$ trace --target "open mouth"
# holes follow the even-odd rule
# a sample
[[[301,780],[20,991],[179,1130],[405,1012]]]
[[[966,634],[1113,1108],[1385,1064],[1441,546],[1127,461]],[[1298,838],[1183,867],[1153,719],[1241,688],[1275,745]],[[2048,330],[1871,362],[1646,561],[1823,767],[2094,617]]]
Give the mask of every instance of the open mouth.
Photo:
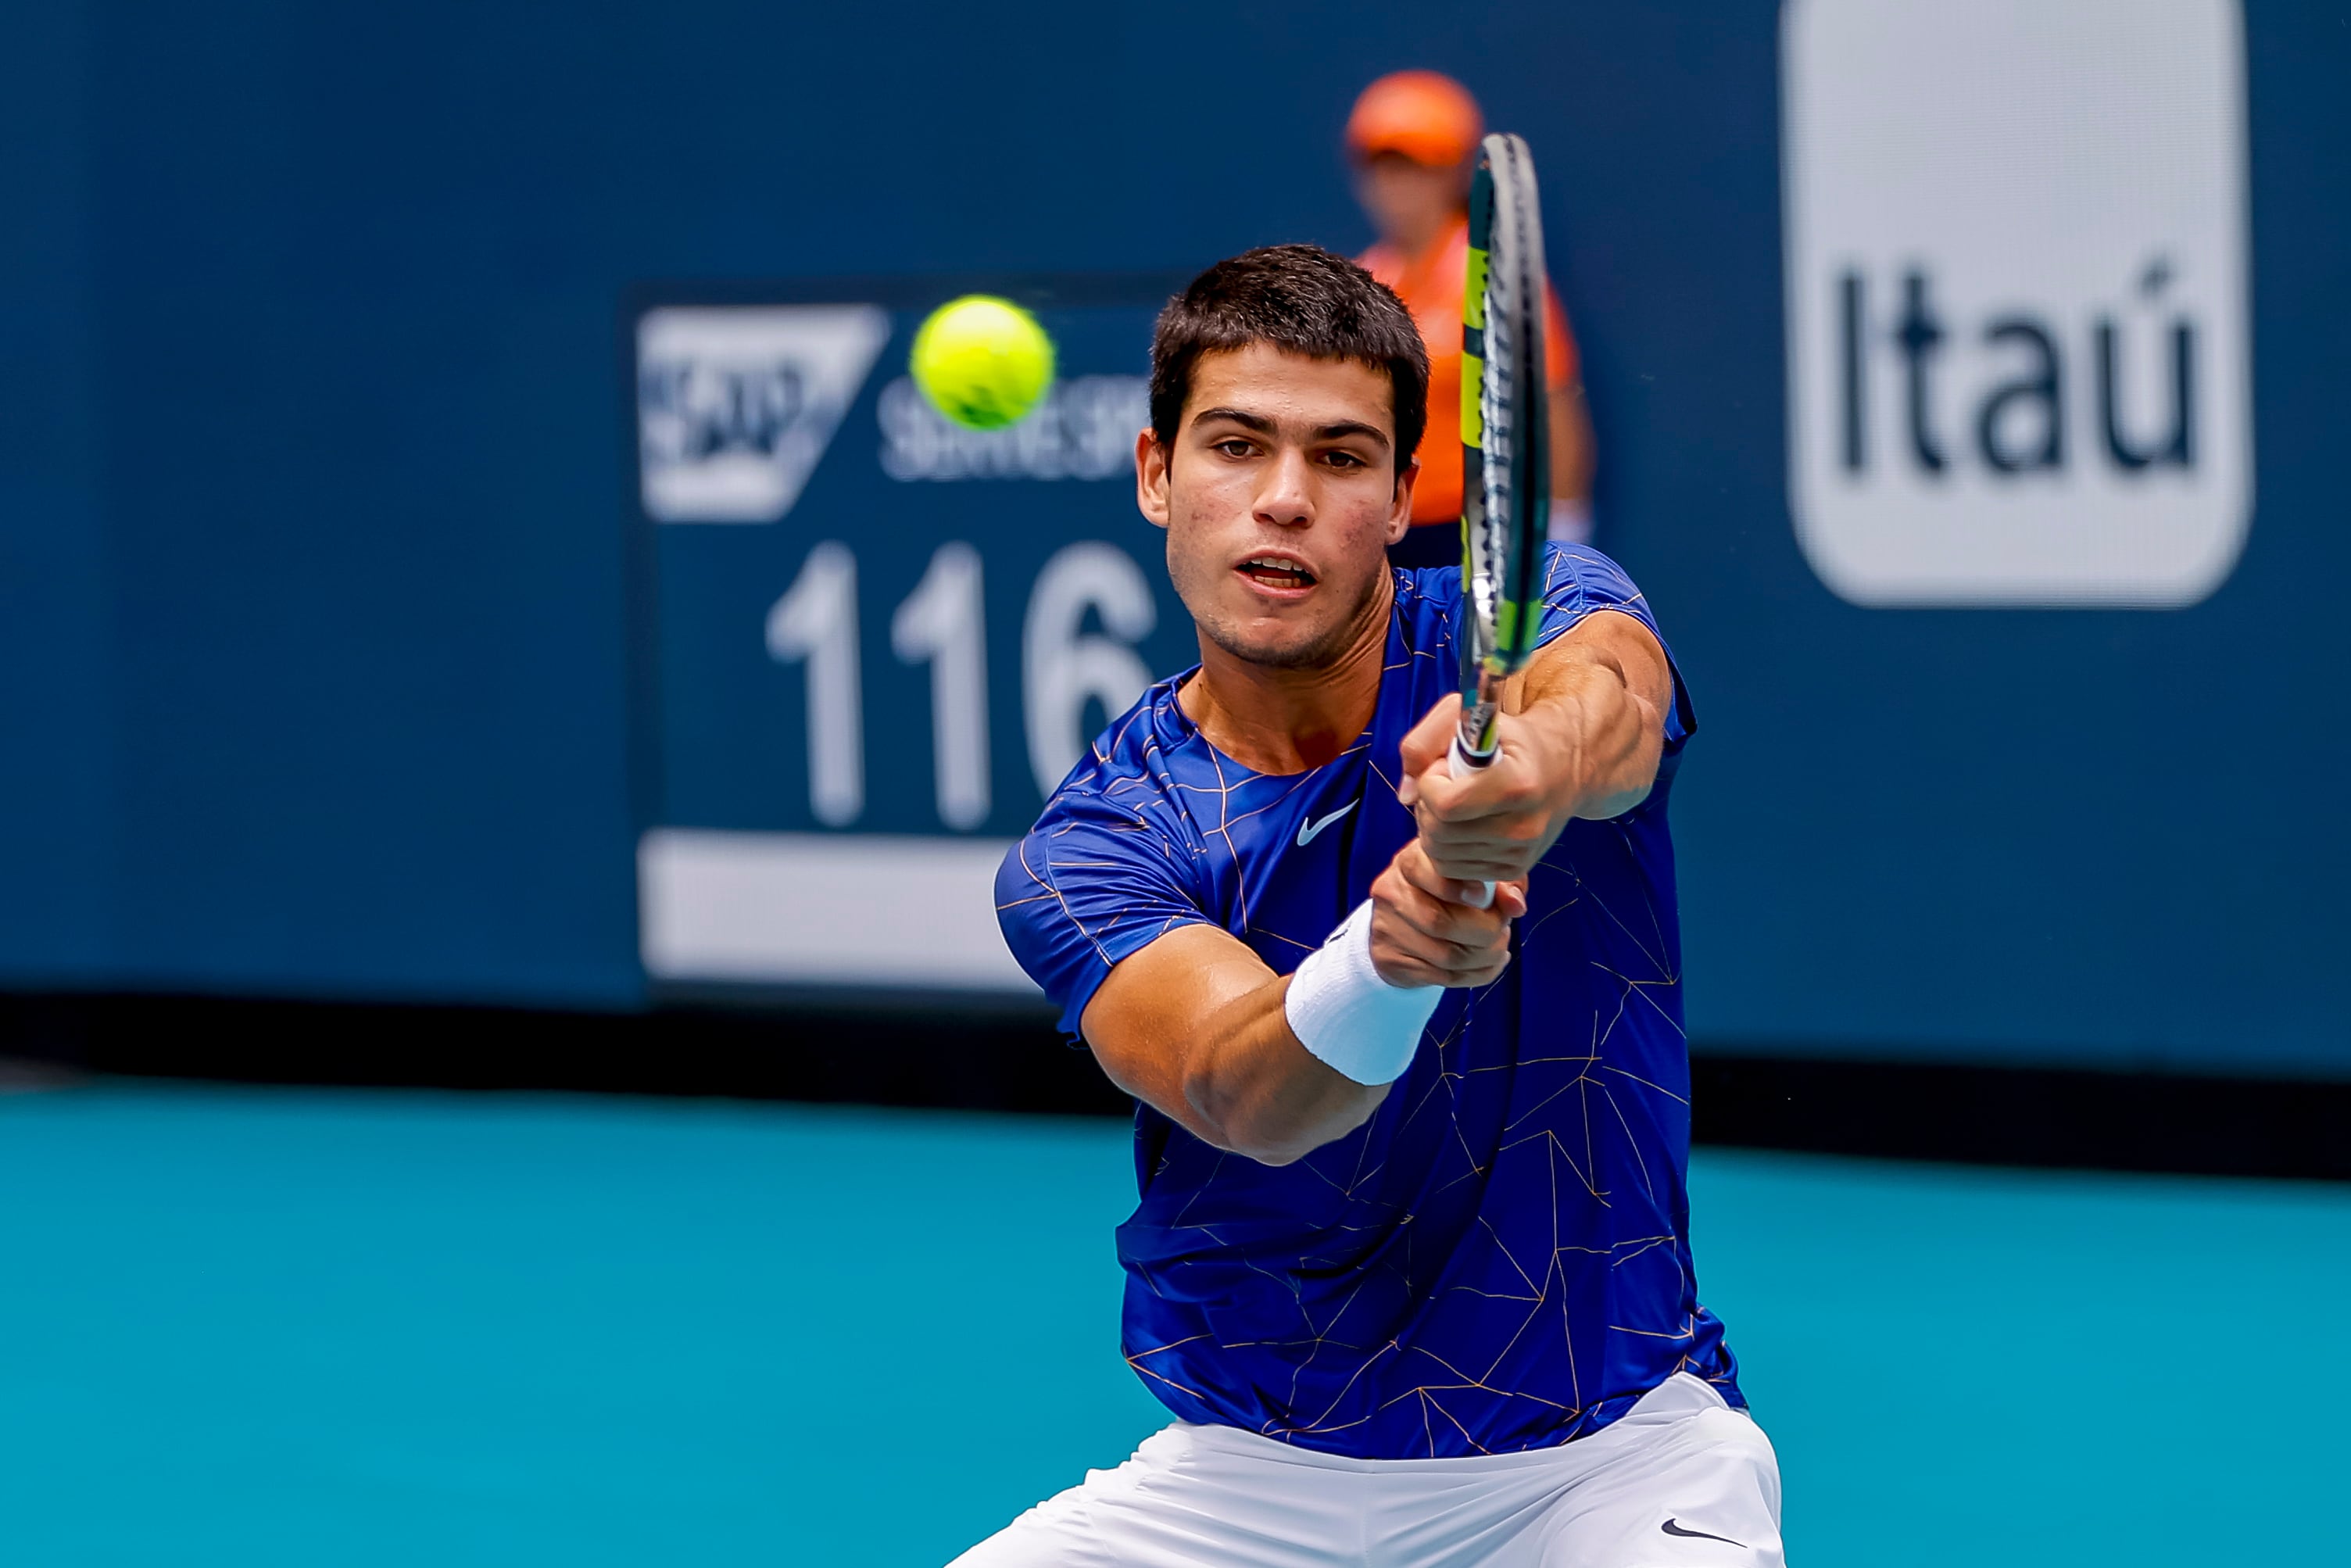
[[[1280,590],[1302,590],[1312,587],[1317,580],[1313,573],[1298,561],[1283,556],[1264,555],[1245,559],[1235,569],[1260,586]]]

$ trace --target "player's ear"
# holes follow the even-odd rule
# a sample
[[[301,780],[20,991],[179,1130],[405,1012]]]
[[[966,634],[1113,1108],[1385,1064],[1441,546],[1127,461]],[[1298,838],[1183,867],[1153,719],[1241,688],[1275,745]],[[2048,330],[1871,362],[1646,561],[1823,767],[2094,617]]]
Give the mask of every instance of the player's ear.
[[[1412,499],[1420,467],[1416,460],[1408,458],[1398,471],[1389,517],[1386,520],[1385,538],[1388,545],[1395,545],[1404,538],[1412,523]]]
[[[1135,457],[1138,507],[1146,519],[1163,529],[1170,526],[1169,492],[1168,451],[1159,441],[1155,431],[1146,427],[1136,437]]]

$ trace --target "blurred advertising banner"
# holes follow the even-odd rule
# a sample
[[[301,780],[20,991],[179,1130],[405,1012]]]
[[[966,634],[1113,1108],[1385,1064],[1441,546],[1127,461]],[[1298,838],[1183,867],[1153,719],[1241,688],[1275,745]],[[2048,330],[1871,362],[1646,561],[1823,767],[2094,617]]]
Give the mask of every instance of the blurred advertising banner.
[[[1152,320],[1178,279],[889,279],[818,287],[795,298],[649,299],[634,316],[639,512],[653,537],[652,663],[653,823],[638,846],[642,952],[655,984],[905,988],[1036,994],[1002,945],[993,912],[996,863],[1096,733],[1155,678],[1192,662],[1191,637],[1165,582],[1158,537],[1134,510],[1133,444],[1148,420],[1146,359]],[[947,423],[905,374],[908,343],[932,308],[969,291],[1005,294],[1032,309],[1057,344],[1058,379],[1042,405],[1008,429],[977,433]]]

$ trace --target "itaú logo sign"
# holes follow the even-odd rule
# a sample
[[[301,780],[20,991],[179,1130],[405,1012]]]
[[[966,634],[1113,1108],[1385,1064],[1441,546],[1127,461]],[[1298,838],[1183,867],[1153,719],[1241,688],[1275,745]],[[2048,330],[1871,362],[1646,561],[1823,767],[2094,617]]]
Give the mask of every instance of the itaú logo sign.
[[[2252,471],[2241,25],[2235,0],[1971,0],[1964,5],[1886,5],[1882,0],[1787,0],[1782,27],[1791,505],[1802,550],[1821,579],[1848,601],[1872,606],[2189,606],[2211,593],[2235,567],[2251,518]]]

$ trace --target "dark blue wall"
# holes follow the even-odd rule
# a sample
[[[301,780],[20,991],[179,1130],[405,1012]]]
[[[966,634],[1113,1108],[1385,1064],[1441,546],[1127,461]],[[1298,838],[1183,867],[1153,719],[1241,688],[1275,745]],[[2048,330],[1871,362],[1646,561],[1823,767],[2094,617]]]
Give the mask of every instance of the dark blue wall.
[[[25,0],[0,118],[0,709],[13,759],[0,778],[0,982],[622,1005],[637,1000],[628,720],[629,425],[618,323],[629,291],[651,283],[951,271],[1171,270],[1274,238],[1363,243],[1334,141],[1352,94],[1376,71],[1419,63],[1456,71],[1543,156],[1554,267],[1579,331],[1602,444],[1605,540],[1649,588],[1698,694],[1704,728],[1678,795],[1692,1030],[1702,1040],[1782,1047],[2351,1071],[2343,700],[2342,366],[2351,362],[2351,38],[2332,6],[2255,4],[2249,14],[2258,510],[2241,566],[2212,600],[2184,612],[1869,612],[1833,598],[1797,554],[1786,503],[1774,5],[1504,5],[1446,23],[1401,0],[1193,13],[1078,6],[511,5],[137,7]]]

